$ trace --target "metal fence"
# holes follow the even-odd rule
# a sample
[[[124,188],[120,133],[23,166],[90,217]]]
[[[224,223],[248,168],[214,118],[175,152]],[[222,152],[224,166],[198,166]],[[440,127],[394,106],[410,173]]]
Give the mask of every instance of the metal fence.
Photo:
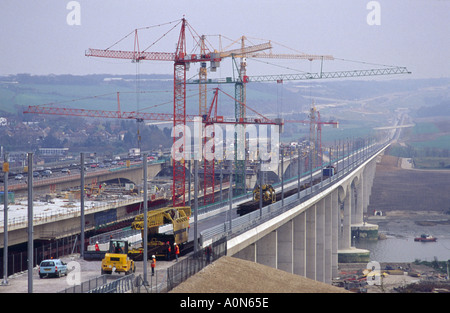
[[[171,290],[190,277],[198,272],[206,266],[215,260],[225,255],[226,255],[227,245],[227,239],[228,238],[224,237],[212,243],[210,247],[206,247],[202,249],[195,255],[195,254],[175,264],[167,269],[167,291]]]
[[[243,216],[236,218],[202,231],[200,234],[200,243],[203,244],[208,241],[223,237],[235,236],[271,219],[276,216],[293,208],[329,187],[349,174],[359,166],[378,152],[386,147],[387,143],[383,144],[375,145],[370,146],[370,152],[362,153],[362,151],[357,151],[352,154],[347,156],[347,161],[343,164],[343,168],[334,175],[328,178],[324,179],[319,183],[303,190],[299,193],[287,197],[282,201],[278,201],[272,204],[256,210]]]
[[[101,287],[99,286],[104,286],[107,282],[107,275],[102,275],[97,277],[81,283],[82,284],[72,286],[61,291],[58,293],[84,293],[89,292],[94,289]]]
[[[95,288],[88,291],[90,293],[123,293],[132,292],[134,287],[135,276],[136,275],[132,274],[131,275],[127,275],[98,287]]]
[[[57,259],[61,257],[76,253],[80,253],[80,248],[79,241],[76,236],[72,236],[72,237],[60,239],[48,244],[44,244],[39,247],[35,247],[33,250],[33,267],[40,264],[42,260],[53,258]],[[28,255],[27,251],[17,253],[12,251],[8,253],[8,276],[12,275],[12,274],[28,270]],[[0,260],[0,277],[4,277],[3,257]]]
[[[97,293],[163,293],[168,292],[201,270],[209,264],[226,254],[227,248],[227,238],[223,237],[213,243],[208,247],[201,249],[195,254],[191,254],[185,258],[181,259],[167,269],[155,270],[155,275],[151,275],[146,282],[141,275],[135,276],[134,274],[125,276],[107,283],[106,278],[110,275],[103,275],[100,277],[84,283],[79,286],[75,286],[62,291],[64,293],[78,293],[82,292]],[[97,286],[101,279],[104,279],[102,284]]]
[[[130,228],[132,227],[128,227],[123,229],[115,230],[109,232],[96,235],[89,238],[89,245],[93,245],[97,242],[100,244],[104,243],[108,243],[112,238],[116,239],[120,238],[124,238],[139,235],[140,237],[141,231],[139,230],[135,230]]]

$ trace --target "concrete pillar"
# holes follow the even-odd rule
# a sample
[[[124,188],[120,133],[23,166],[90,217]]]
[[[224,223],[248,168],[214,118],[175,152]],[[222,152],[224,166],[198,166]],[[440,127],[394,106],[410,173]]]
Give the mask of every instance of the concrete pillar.
[[[367,202],[369,203],[370,199],[371,191],[372,193],[372,188],[376,172],[376,163],[375,159],[371,161],[369,166],[370,172],[369,170],[370,176],[371,178],[369,179],[368,192],[368,198]]]
[[[372,193],[372,188],[374,181],[376,173],[376,161],[374,158],[368,165],[369,171],[369,175],[370,179],[368,179],[367,196],[367,206],[369,205],[370,201],[370,197]]]
[[[313,205],[306,210],[306,277],[312,279],[316,280],[316,205]]]
[[[365,179],[362,174],[361,176],[358,185],[356,186],[357,190],[356,209],[355,221],[353,222],[356,224],[361,224],[363,223],[364,203],[364,196],[363,187],[365,180]]]
[[[371,179],[370,174],[367,165],[364,171],[363,188],[363,215],[367,215],[367,210],[369,202],[369,183]]]
[[[316,205],[316,280],[321,282],[325,282],[325,200],[321,199]]]
[[[256,243],[254,243],[250,245],[241,250],[232,257],[234,257],[249,261],[256,262]]]
[[[296,216],[293,220],[293,257],[294,261],[293,268],[293,273],[302,276],[306,276],[306,213],[304,212]]]
[[[325,260],[324,267],[325,267],[324,274],[324,283],[331,283],[332,275],[332,243],[333,239],[332,235],[333,231],[332,226],[332,193],[331,193],[324,198],[325,230],[325,242],[324,251],[325,255],[324,256]]]
[[[338,274],[338,247],[339,229],[340,221],[339,210],[339,206],[338,191],[337,189],[332,192],[331,197],[331,213],[332,217],[331,221],[332,225],[332,243],[331,241],[332,247],[331,246],[332,253],[332,277],[336,277]]]
[[[351,213],[352,211],[351,220],[351,224],[357,224],[358,222],[358,200],[359,196],[358,191],[357,185],[358,187],[358,183],[355,181],[351,186],[352,197],[351,198]]]
[[[256,242],[256,261],[257,263],[269,266],[273,268],[277,268],[277,231],[272,231]]]
[[[277,268],[290,273],[293,273],[293,224],[295,223],[291,220],[277,229],[277,263],[278,261]]]
[[[340,249],[349,249],[351,246],[351,211],[353,194],[351,186],[349,186],[344,202],[343,223],[342,235],[342,239]]]

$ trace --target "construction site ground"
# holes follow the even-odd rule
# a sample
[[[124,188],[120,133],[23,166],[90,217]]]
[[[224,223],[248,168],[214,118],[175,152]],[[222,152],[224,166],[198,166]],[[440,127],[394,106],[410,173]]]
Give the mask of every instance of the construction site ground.
[[[348,292],[344,288],[340,288],[327,284],[319,282],[297,275],[292,274],[253,262],[232,257],[224,256],[214,262],[172,290],[173,293],[343,293]]]
[[[75,284],[76,275],[69,275],[58,278],[54,277],[40,279],[38,273],[37,267],[33,269],[33,293],[57,293],[69,288]],[[101,261],[88,261],[81,258],[78,253],[70,256],[62,257],[61,260],[71,265],[71,262],[76,262],[77,264],[76,270],[79,270],[80,274],[78,278],[80,282],[86,282],[101,276]],[[28,293],[28,270],[8,277],[8,286],[0,286],[0,293]],[[175,263],[175,261],[157,261],[157,270],[158,278],[151,276],[150,259],[148,262],[148,271],[147,269],[148,280],[155,279],[164,280],[166,272],[165,269]],[[143,261],[137,261],[135,275],[143,275]],[[110,279],[124,277],[124,274],[115,273],[110,275]],[[69,271],[74,269],[73,267],[69,266]]]
[[[420,222],[427,220],[436,220],[439,218],[443,220],[450,220],[449,210],[450,212],[450,170],[424,170],[412,168],[411,160],[388,155],[384,155],[377,164],[375,177],[370,198],[370,203],[368,207],[368,212],[369,216],[375,210],[384,212],[382,214],[392,220],[399,220],[406,219]]]

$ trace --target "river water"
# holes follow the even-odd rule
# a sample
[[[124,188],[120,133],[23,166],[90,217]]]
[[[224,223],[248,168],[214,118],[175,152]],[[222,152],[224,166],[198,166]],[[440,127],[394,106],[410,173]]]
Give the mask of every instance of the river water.
[[[414,262],[415,260],[428,261],[432,261],[436,258],[439,261],[443,261],[450,260],[450,225],[421,226],[417,225],[410,221],[379,223],[379,233],[385,235],[387,239],[373,241],[365,240],[355,240],[354,245],[358,248],[370,250],[370,260],[380,262]],[[415,242],[414,238],[419,236],[424,233],[431,234],[437,238],[437,242]]]

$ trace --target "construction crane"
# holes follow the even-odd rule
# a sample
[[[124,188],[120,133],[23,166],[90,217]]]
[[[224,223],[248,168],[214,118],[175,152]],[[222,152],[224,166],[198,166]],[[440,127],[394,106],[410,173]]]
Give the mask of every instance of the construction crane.
[[[186,120],[186,72],[189,68],[191,63],[201,63],[200,74],[200,114],[204,112],[206,100],[206,90],[201,86],[205,83],[206,75],[206,63],[210,62],[212,68],[216,68],[220,62],[222,58],[239,53],[260,51],[262,48],[267,49],[267,44],[254,48],[243,49],[219,53],[207,53],[203,36],[201,37],[200,48],[200,54],[191,54],[187,53],[186,44],[186,27],[194,32],[184,17],[181,20],[181,28],[175,53],[161,52],[154,52],[140,51],[139,46],[138,33],[135,29],[134,51],[123,51],[107,49],[88,49],[85,56],[122,59],[129,59],[136,63],[144,60],[163,61],[170,61],[174,62],[174,86],[173,109],[173,127],[174,135],[173,142],[184,141],[180,148],[183,149],[187,146],[184,139]],[[185,161],[183,157],[180,161],[173,157],[173,206],[185,206]]]
[[[313,168],[317,166],[322,165],[323,156],[322,149],[322,125],[331,125],[335,128],[338,128],[340,122],[334,121],[321,121],[320,113],[317,109],[313,100],[309,112],[309,120],[284,120],[284,123],[296,123],[309,124],[310,130],[309,134],[309,138],[310,148],[313,153],[312,160],[310,160]]]
[[[121,51],[106,49],[90,49],[86,52],[86,56],[123,59],[129,59],[135,62],[139,62],[143,60],[164,61],[169,61],[174,62],[174,75],[173,84],[174,88],[173,103],[173,135],[174,133],[173,143],[182,140],[180,150],[185,149],[186,145],[185,139],[186,111],[186,72],[191,63],[220,62],[217,54],[188,54],[186,47],[186,28],[189,27],[185,18],[181,18],[181,27],[175,53],[161,52],[154,52],[140,51],[137,30],[135,32],[135,43],[133,51]],[[173,168],[173,185],[172,192],[173,206],[185,206],[185,158],[179,159],[173,158],[172,164]]]
[[[166,122],[168,121],[173,122],[173,114],[169,113],[162,113],[135,111],[122,111],[118,110],[114,111],[104,110],[80,109],[76,108],[59,107],[52,105],[32,105],[22,112],[25,114],[40,114],[47,115],[70,116],[101,118],[107,118],[131,120],[139,119]],[[234,125],[239,124],[258,124],[279,125],[281,122],[272,120],[258,113],[257,114],[261,117],[257,118],[253,117],[238,121],[233,118],[226,118],[222,116],[211,116],[210,118],[211,122],[218,124],[230,124]],[[198,115],[186,114],[186,123],[196,122],[196,118],[203,118]],[[213,103],[217,103],[215,99]]]
[[[80,109],[41,105],[30,106],[22,113],[31,114],[58,115],[103,118],[131,119],[145,121],[143,120],[164,121],[173,121],[173,115],[169,113],[149,113],[132,111],[130,112],[120,110],[120,93],[117,92],[117,111]],[[273,125],[282,126],[283,122],[279,119],[272,120],[250,108],[248,108],[254,112],[257,117],[243,119],[227,118],[217,115],[219,91],[231,98],[235,100],[232,96],[223,91],[219,88],[215,88],[212,102],[206,114],[202,116],[186,114],[185,117],[187,123],[197,122],[200,117],[203,124],[202,154],[204,156],[206,143],[211,140],[212,143],[211,152],[215,152],[214,138],[214,125],[218,124],[245,125],[253,124],[262,125]],[[215,160],[204,157],[204,194],[203,201],[205,205],[214,201],[214,189],[215,185],[214,176],[214,168]],[[213,126],[213,136],[206,136],[207,126]]]
[[[181,29],[175,53],[140,51],[136,29],[135,34],[135,43],[133,51],[120,51],[89,49],[86,55],[90,56],[111,58],[130,59],[136,62],[143,60],[174,61],[174,93],[173,120],[174,142],[185,139],[180,138],[184,133],[184,128],[186,124],[186,71],[192,62],[196,62],[201,64],[199,81],[199,114],[206,113],[206,84],[210,81],[206,79],[206,63],[211,61],[211,68],[215,68],[227,54],[207,53],[204,35],[200,39],[200,55],[188,54],[186,48],[186,27],[189,27],[184,17],[181,21]],[[245,106],[239,105],[246,102],[246,95],[245,84],[252,81],[246,74],[246,56],[250,53],[254,53],[252,57],[271,58],[299,58],[311,60],[318,59],[333,59],[333,56],[299,55],[294,56],[283,54],[270,54],[255,53],[268,48],[249,52],[245,55],[241,52],[245,49],[245,37],[242,36],[240,50],[228,52],[228,56],[239,57],[241,61],[238,70],[238,78],[232,81],[235,85],[235,119],[245,119]],[[174,205],[185,205],[185,162],[184,157],[180,160],[173,158],[173,197]],[[236,181],[238,190],[245,191],[245,161],[236,154],[243,149],[237,149],[237,140],[235,140]],[[322,67],[318,78],[331,78],[376,75],[381,71],[370,72],[352,71],[348,73],[342,72],[334,74],[330,73],[323,73]],[[275,80],[281,81],[294,77],[278,76]],[[299,77],[295,79],[310,79],[317,75]],[[185,141],[179,149],[185,149]],[[275,79],[265,76],[271,80]]]
[[[245,46],[243,43],[240,48],[219,52],[215,51],[214,53],[218,53],[220,60],[229,57],[243,57],[249,54],[253,54],[259,51],[270,49],[272,48],[270,42],[260,44],[251,46]],[[207,86],[205,82],[207,81],[207,73],[206,62],[202,62],[199,71],[199,115],[202,116],[208,115],[207,104]],[[211,166],[209,161],[205,160],[204,163],[204,182],[207,182],[207,186],[214,188],[214,169],[211,170]],[[206,54],[207,52],[205,41],[206,41],[204,34],[200,40],[200,54]],[[213,195],[204,197],[205,204],[210,203],[214,201],[214,192]],[[211,71],[215,72],[220,63],[218,62],[211,62]],[[204,146],[208,140],[206,134],[202,133],[203,143],[203,150]],[[202,130],[206,131],[206,127]]]
[[[148,253],[148,258],[152,255],[161,256],[166,256],[168,247],[174,245],[174,243],[178,244],[181,250],[188,244],[189,220],[191,213],[191,207],[178,207],[174,208],[170,207],[153,210],[148,213],[147,219],[148,239],[147,237]],[[142,246],[129,250],[128,255],[134,260],[142,260],[144,256],[144,226],[145,228],[144,213],[136,216],[131,226],[132,229],[141,231],[142,242]],[[159,226],[172,225],[173,231],[169,234],[160,233]],[[170,245],[166,245],[168,241]]]
[[[294,55],[284,54],[266,54],[260,53],[252,55],[256,57],[283,59],[283,58],[292,59],[322,60],[320,72],[314,73],[281,74],[273,75],[266,75],[250,76],[246,75],[246,59],[242,57],[240,67],[234,62],[236,70],[238,73],[237,77],[226,77],[226,79],[208,80],[207,84],[235,84],[235,98],[238,100],[235,105],[235,118],[245,118],[245,109],[240,104],[245,103],[246,91],[245,92],[246,84],[252,82],[269,82],[276,81],[276,82],[305,80],[322,79],[331,79],[356,77],[375,76],[403,74],[410,74],[406,67],[388,67],[375,69],[361,70],[326,72],[323,71],[323,60],[333,60],[334,56],[327,55],[293,54]],[[237,192],[241,192],[245,191],[245,161],[237,160],[241,157],[235,156],[236,167],[235,178]],[[196,79],[187,80],[187,84],[197,84],[200,82]],[[312,123],[311,126],[315,125],[319,126],[322,124]],[[239,149],[235,148],[236,154]],[[246,55],[251,57],[251,54]]]
[[[252,58],[264,58],[287,59],[305,59],[310,61],[315,60],[328,60],[334,60],[333,56],[329,55],[318,55],[299,53],[301,54],[286,54],[262,53],[258,52],[272,48],[271,42],[269,42],[261,45],[261,50],[252,52],[247,50],[244,54],[239,52],[246,49],[246,42],[247,38],[245,36],[241,36],[240,38],[232,43],[240,42],[240,51],[238,49],[232,54],[233,60],[232,64],[233,64],[237,73],[237,77],[234,82],[235,86],[235,119],[245,119],[246,115],[245,107],[246,99],[246,84],[248,81],[248,77],[246,73],[247,63],[246,59],[249,57]],[[245,129],[242,127],[235,132],[235,174],[236,190],[238,194],[240,194],[246,191],[245,180],[245,158],[243,155],[239,155],[239,151],[245,151],[245,142],[238,143],[237,137],[242,138],[243,133],[245,133]],[[199,84],[204,86],[202,79],[202,75],[199,75]],[[244,145],[242,149],[237,148],[239,144]],[[240,59],[239,65],[237,64],[236,58]],[[222,52],[221,56],[226,56]]]
[[[223,58],[228,56],[241,58],[238,78],[216,82],[202,77],[201,81],[202,85],[212,83],[235,83],[235,119],[241,121],[245,120],[245,83],[259,81],[266,81],[316,79],[401,74],[407,72],[406,68],[394,68],[358,71],[325,72],[315,73],[309,73],[289,75],[246,76],[246,56],[269,48],[271,42],[249,49],[244,56],[243,52],[245,48],[244,39],[241,39],[241,48],[224,52],[208,52],[203,44],[199,44],[201,48],[200,54],[187,53],[186,42],[186,29],[192,30],[184,17],[176,26],[181,25],[175,52],[151,52],[139,50],[138,30],[135,30],[134,50],[130,51],[113,50],[109,48],[105,49],[87,49],[85,56],[107,58],[126,59],[136,62],[147,60],[154,61],[169,61],[174,63],[173,96],[173,114],[132,112],[110,111],[72,109],[52,108],[46,108],[35,106],[29,108],[27,113],[59,114],[63,111],[68,115],[126,118],[143,119],[170,120],[173,124],[173,142],[183,141],[179,153],[187,147],[184,141],[185,127],[188,117],[186,113],[186,84],[190,82],[186,78],[186,72],[189,68],[191,63],[200,63],[203,68],[204,63],[211,62],[211,68],[216,68]],[[173,158],[173,180],[172,197],[174,206],[185,206],[185,162],[184,158],[179,159]],[[300,57],[308,60],[317,59],[323,60],[331,56],[320,56],[304,55]],[[283,58],[287,55],[265,53],[258,57],[268,57]],[[237,167],[239,175],[243,176],[245,168],[240,162]],[[198,79],[195,83],[200,83]],[[202,103],[206,102],[202,99]],[[245,124],[244,122],[238,124]]]
[[[219,90],[234,101],[238,101],[233,97],[219,88],[214,88],[214,94],[212,102],[207,114],[202,116],[203,124],[204,122],[205,137],[203,137],[203,147],[205,148],[207,142],[211,142],[210,148],[210,152],[215,153],[215,145],[214,141],[215,131],[214,124],[221,124],[248,125],[250,124],[257,125],[275,125],[279,127],[283,126],[283,121],[280,119],[271,120],[261,114],[250,108],[245,103],[240,103],[244,108],[252,110],[259,118],[235,118],[227,121],[223,116],[217,116],[218,98]],[[215,160],[210,160],[206,155],[203,159],[204,175],[204,204],[212,203],[214,202],[215,172]],[[209,138],[206,134],[212,134]],[[212,127],[212,129],[208,129],[208,127]]]
[[[206,55],[207,53],[211,53],[216,57],[214,61],[211,62],[210,71],[215,72],[220,65],[220,61],[228,57],[243,57],[247,55],[253,55],[257,52],[273,48],[272,47],[271,43],[267,42],[260,44],[249,46],[242,45],[238,48],[225,51],[219,51],[215,50],[212,52],[206,47],[206,36],[202,35],[200,38],[200,55]],[[199,113],[201,116],[207,113],[207,84],[206,86],[207,78],[207,71],[206,62],[201,62],[200,65],[198,83],[199,81]]]
[[[245,107],[246,99],[246,83],[248,83],[247,68],[247,58],[265,58],[288,59],[306,59],[311,61],[314,60],[333,60],[334,58],[329,55],[295,54],[275,54],[271,52],[269,53],[246,53],[245,55],[233,56],[233,64],[238,76],[234,82],[235,86],[235,119],[245,119],[246,115]],[[246,191],[245,180],[245,159],[242,155],[238,155],[239,151],[245,151],[245,142],[238,143],[237,137],[243,135],[236,132],[235,135],[235,168],[236,166],[235,174],[236,190],[238,194],[244,193]],[[246,36],[240,37],[241,49],[245,47]],[[238,149],[238,144],[244,145],[243,149]],[[240,128],[239,132],[245,132],[245,128]],[[240,58],[239,66],[235,58]]]

